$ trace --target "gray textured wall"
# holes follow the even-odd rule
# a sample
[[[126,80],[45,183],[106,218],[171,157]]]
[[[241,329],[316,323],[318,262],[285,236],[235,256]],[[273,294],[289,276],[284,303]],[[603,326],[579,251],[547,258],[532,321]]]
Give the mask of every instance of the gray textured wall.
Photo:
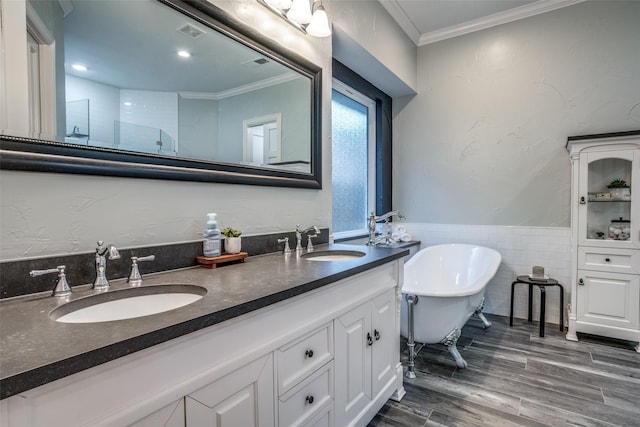
[[[418,95],[394,100],[394,207],[403,210],[411,222],[465,224],[550,226],[570,226],[570,162],[565,146],[567,136],[640,129],[640,2],[595,2],[583,3],[467,35],[420,47],[418,51]]]

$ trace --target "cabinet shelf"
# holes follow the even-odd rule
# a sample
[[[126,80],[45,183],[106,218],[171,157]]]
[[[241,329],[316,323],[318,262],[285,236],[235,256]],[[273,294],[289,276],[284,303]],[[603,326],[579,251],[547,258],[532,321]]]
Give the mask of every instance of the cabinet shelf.
[[[595,200],[591,199],[593,200],[588,200],[589,203],[631,203],[631,199],[627,200],[617,200],[609,199]]]

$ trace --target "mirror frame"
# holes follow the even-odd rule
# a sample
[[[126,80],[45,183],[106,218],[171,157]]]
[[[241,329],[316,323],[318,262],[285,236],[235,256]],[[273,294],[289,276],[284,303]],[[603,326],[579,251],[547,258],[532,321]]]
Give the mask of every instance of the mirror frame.
[[[287,50],[221,9],[205,0],[156,0],[290,68],[310,79],[311,85],[310,173],[306,173],[228,163],[177,158],[105,148],[80,146],[54,141],[4,135],[0,135],[0,169],[13,170],[159,179],[303,188],[322,189],[321,97],[322,87],[322,68],[299,55]]]

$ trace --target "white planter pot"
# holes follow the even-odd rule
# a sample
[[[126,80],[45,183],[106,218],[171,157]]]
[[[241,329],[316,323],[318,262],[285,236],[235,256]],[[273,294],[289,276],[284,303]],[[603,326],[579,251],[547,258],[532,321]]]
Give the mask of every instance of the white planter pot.
[[[225,240],[225,252],[231,254],[235,254],[240,252],[241,250],[241,237],[226,237]]]

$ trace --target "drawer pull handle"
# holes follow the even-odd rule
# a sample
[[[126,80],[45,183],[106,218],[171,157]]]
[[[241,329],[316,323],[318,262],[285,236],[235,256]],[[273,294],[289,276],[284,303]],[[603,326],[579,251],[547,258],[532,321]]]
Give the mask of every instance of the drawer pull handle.
[[[380,340],[380,334],[378,330],[376,330],[378,329],[374,330],[374,336],[376,340],[376,341]]]
[[[584,282],[582,278],[580,280],[579,278],[578,285],[583,286],[584,286]]]
[[[309,349],[310,350],[306,350],[305,355],[306,357],[311,358],[312,358],[314,354],[313,350]]]
[[[312,395],[308,395],[307,397],[306,395],[305,401],[309,404],[313,404],[314,400],[314,397]]]
[[[372,346],[373,342],[373,340],[370,333],[367,333],[367,342],[369,346]]]
[[[607,263],[611,261],[610,258],[605,258],[605,262],[607,262]]]

